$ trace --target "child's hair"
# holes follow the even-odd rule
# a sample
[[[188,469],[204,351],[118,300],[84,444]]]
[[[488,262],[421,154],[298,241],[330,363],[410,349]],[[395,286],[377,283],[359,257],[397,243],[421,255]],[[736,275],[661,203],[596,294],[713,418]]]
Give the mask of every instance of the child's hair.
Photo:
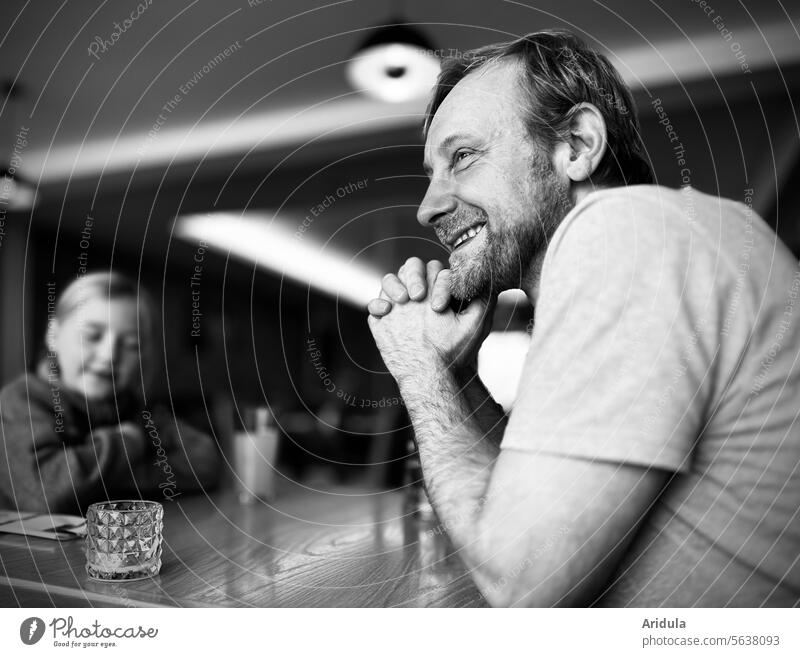
[[[80,309],[82,305],[93,299],[101,299],[108,300],[124,298],[130,299],[136,303],[138,315],[138,331],[143,382],[148,383],[152,375],[155,356],[156,318],[155,307],[147,291],[132,278],[121,273],[100,271],[89,273],[81,276],[72,281],[57,298],[52,319],[63,321]],[[48,324],[48,331],[52,330]]]

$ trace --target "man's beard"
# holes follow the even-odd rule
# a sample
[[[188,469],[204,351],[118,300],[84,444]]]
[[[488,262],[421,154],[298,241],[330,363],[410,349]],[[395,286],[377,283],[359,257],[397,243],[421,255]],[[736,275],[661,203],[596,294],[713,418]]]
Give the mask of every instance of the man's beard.
[[[461,206],[436,228],[440,240],[446,235],[452,235],[455,228],[462,229],[480,223],[485,223],[483,229],[485,245],[478,255],[471,257],[456,255],[450,258],[450,290],[453,297],[460,300],[468,300],[480,297],[486,298],[503,290],[523,287],[525,278],[537,256],[544,254],[550,239],[562,220],[574,205],[569,196],[569,184],[559,180],[549,160],[544,157],[533,159],[537,177],[536,202],[525,220],[506,226],[492,226],[485,211],[474,206]]]

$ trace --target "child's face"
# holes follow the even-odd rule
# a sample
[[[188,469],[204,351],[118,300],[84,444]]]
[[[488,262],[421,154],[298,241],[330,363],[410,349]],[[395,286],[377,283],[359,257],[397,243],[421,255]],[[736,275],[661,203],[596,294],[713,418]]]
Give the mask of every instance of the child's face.
[[[115,393],[132,388],[137,375],[140,356],[140,338],[138,330],[136,300],[129,298],[112,299],[94,298],[87,301],[63,320],[55,322],[48,340],[48,347],[56,353],[62,382],[66,387],[83,394],[90,399],[110,399]]]

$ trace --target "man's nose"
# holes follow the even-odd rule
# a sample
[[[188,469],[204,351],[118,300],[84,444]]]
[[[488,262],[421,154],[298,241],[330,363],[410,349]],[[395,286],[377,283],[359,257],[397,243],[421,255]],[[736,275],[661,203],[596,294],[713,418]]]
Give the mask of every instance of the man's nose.
[[[448,181],[440,178],[432,178],[430,182],[426,193],[419,207],[417,214],[417,219],[422,226],[429,227],[434,227],[441,218],[456,209],[457,203],[454,195]]]

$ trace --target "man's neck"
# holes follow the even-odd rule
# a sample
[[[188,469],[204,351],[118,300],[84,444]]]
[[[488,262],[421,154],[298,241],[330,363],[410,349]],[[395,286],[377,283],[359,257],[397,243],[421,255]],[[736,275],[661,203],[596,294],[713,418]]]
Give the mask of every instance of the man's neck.
[[[547,250],[552,239],[552,235],[556,232],[567,215],[592,192],[598,191],[606,188],[605,186],[595,185],[588,181],[577,183],[573,183],[570,187],[570,195],[572,204],[553,230],[552,234],[547,236],[547,246],[538,253],[534,258],[523,280],[523,290],[532,306],[535,307],[538,296],[542,269]]]
[[[608,186],[602,185],[595,185],[588,181],[582,181],[578,183],[573,182],[570,188],[570,194],[573,205],[572,208],[576,206],[581,202],[592,192],[601,190],[606,188]]]
[[[531,305],[535,308],[538,296],[541,273],[546,253],[546,249],[542,249],[534,258],[523,281],[523,289]]]

